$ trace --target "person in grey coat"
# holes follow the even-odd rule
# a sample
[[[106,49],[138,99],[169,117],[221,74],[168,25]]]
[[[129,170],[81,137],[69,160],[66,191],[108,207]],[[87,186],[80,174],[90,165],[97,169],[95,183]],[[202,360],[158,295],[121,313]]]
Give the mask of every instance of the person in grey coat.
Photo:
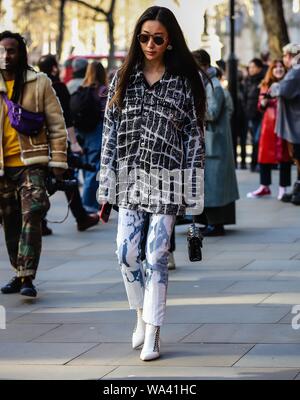
[[[290,43],[283,47],[283,60],[285,65],[288,69],[288,72],[282,81],[273,84],[270,89],[270,95],[279,98],[279,103],[275,131],[279,137],[286,140],[288,144],[290,155],[293,159],[297,167],[298,176],[292,192],[283,196],[282,201],[287,202],[291,202],[295,205],[300,205],[300,45]]]
[[[209,54],[204,50],[197,50],[193,54],[198,64],[206,73],[210,79],[204,78],[206,85],[207,105],[205,141],[206,153],[206,158],[204,188],[204,212],[198,220],[206,225],[203,231],[204,236],[219,236],[225,233],[224,224],[235,224],[235,202],[239,197],[237,182],[236,177],[230,123],[230,111],[227,104],[223,88],[219,80],[216,76],[216,69],[212,67]]]

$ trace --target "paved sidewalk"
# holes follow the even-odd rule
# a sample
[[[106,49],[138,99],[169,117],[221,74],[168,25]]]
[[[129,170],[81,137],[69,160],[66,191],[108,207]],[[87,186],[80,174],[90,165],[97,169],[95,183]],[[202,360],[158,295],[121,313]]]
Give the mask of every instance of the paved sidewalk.
[[[300,207],[279,202],[274,194],[271,198],[256,200],[246,198],[246,192],[257,188],[258,174],[238,170],[241,199],[237,204],[238,225],[228,228],[227,236],[220,238],[206,238],[204,244],[204,262],[190,263],[187,256],[186,226],[177,227],[176,270],[170,272],[166,323],[162,330],[162,358],[152,362],[142,362],[139,358],[139,350],[131,350],[131,334],[135,321],[135,313],[128,310],[125,293],[115,255],[116,213],[106,226],[100,225],[87,232],[78,233],[72,216],[62,225],[51,225],[55,235],[44,238],[43,253],[37,278],[38,298],[31,300],[18,295],[0,295],[0,304],[7,309],[7,328],[0,331],[0,379],[111,379],[115,378],[136,379],[140,378],[203,379],[300,379],[300,331],[292,328],[292,318],[300,324],[300,318],[291,313],[292,307],[300,303]],[[0,282],[5,283],[12,275],[5,249],[2,231],[0,242]],[[53,197],[50,218],[58,219],[66,214],[66,204],[62,193]],[[278,173],[274,171],[274,182],[278,183]]]

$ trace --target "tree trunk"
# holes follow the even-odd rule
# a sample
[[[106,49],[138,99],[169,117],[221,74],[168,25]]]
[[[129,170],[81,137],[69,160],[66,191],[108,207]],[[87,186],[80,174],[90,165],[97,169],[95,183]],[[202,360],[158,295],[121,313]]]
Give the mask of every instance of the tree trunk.
[[[115,27],[113,15],[115,6],[116,0],[111,0],[111,4],[110,9],[107,15],[108,29],[109,49],[108,67],[108,71],[115,68],[115,57],[114,59],[115,51],[114,30],[114,25]]]
[[[109,49],[108,66],[108,70],[109,70],[115,66],[115,62],[114,55],[115,51],[114,32],[114,15],[113,17],[116,1],[117,0],[111,0],[109,11],[107,13],[103,8],[95,6],[94,6],[83,0],[68,0],[76,3],[86,7],[105,17],[105,22],[107,22],[108,26],[108,31]]]
[[[282,47],[288,43],[289,43],[289,36],[287,27],[284,15],[283,4],[282,0],[259,0],[263,12],[265,25],[268,35],[269,48],[270,52],[272,58],[280,58],[282,55]]]
[[[64,11],[66,3],[67,0],[60,0],[59,9],[58,33],[57,44],[57,56],[58,60],[60,60],[62,52],[64,38],[65,24],[65,15]]]

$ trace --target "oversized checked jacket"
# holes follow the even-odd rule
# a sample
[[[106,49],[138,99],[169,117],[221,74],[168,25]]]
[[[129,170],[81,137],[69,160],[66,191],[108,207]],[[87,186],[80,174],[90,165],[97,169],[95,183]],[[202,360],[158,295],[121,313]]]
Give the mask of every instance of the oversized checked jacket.
[[[107,201],[120,207],[161,214],[180,215],[187,213],[201,214],[203,207],[203,175],[205,147],[204,142],[204,134],[201,122],[197,121],[194,100],[189,82],[186,78],[173,75],[166,71],[161,79],[153,85],[149,86],[140,67],[137,66],[129,80],[124,99],[123,108],[119,109],[115,104],[109,104],[115,92],[118,78],[116,74],[112,81],[109,92],[104,122],[101,165],[100,171],[99,202]],[[183,188],[192,191],[192,201],[186,196],[182,196]]]
[[[25,109],[32,112],[44,112],[45,116],[45,125],[37,136],[31,137],[21,134],[18,135],[21,151],[21,159],[26,166],[37,164],[48,165],[51,167],[67,168],[67,133],[61,107],[53,89],[51,81],[44,73],[38,73],[28,69],[21,105]],[[5,115],[7,108],[1,95],[0,98],[0,176],[4,174],[3,137],[4,134],[3,129]],[[5,82],[0,72],[0,92],[7,92]]]

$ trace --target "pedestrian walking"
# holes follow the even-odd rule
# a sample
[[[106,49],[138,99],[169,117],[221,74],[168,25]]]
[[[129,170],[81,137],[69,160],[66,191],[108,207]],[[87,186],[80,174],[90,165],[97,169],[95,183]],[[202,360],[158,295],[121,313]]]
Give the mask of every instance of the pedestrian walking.
[[[257,106],[259,96],[260,88],[259,86],[265,75],[264,65],[259,58],[255,58],[250,61],[248,68],[248,76],[245,80],[244,89],[244,99],[246,116],[248,121],[248,128],[250,132],[251,136],[252,145],[251,166],[251,171],[253,172],[257,171],[258,144],[259,140],[261,123],[262,115]]]
[[[232,102],[226,102],[226,98],[215,68],[211,66],[211,61],[210,56],[204,49],[192,52],[199,66],[205,71],[209,78],[204,80],[206,84],[207,104],[205,141],[206,155],[204,194],[204,211],[202,215],[197,217],[199,222],[204,224],[203,236],[221,236],[225,234],[224,225],[231,224],[235,224],[236,220],[235,213],[235,202],[239,197],[235,169],[235,164],[230,123],[230,113],[232,113]]]
[[[290,43],[283,47],[283,61],[288,71],[283,80],[272,85],[270,89],[271,96],[278,97],[279,100],[275,131],[279,137],[287,141],[290,155],[297,167],[297,178],[291,193],[286,194],[282,197],[282,201],[291,202],[295,205],[300,205],[300,60],[300,45]]]
[[[274,82],[278,82],[282,80],[286,72],[283,62],[280,60],[274,60],[271,64],[262,83],[261,83],[258,107],[263,114],[259,144],[258,162],[260,167],[260,187],[254,191],[247,194],[247,198],[260,198],[271,195],[270,184],[271,186],[271,173],[274,165],[279,165],[279,189],[277,198],[281,200],[283,195],[286,193],[287,187],[291,185],[291,160],[287,146],[287,142],[276,135],[275,128],[277,113],[277,108],[278,100],[275,98],[271,98],[269,89]]]
[[[203,124],[205,111],[205,90],[194,60],[186,44],[180,27],[173,13],[165,7],[152,6],[145,11],[136,24],[128,55],[123,65],[112,81],[109,93],[104,126],[99,193],[100,202],[111,201],[119,206],[117,242],[117,252],[130,307],[137,310],[137,324],[132,336],[133,349],[143,345],[140,358],[145,361],[160,357],[159,337],[165,314],[168,277],[167,261],[170,247],[170,239],[177,215],[188,213],[201,213],[203,208],[203,188],[204,146]],[[140,258],[143,226],[149,214],[150,218],[146,247],[146,278],[145,280]],[[182,191],[184,187],[188,187],[195,196],[185,196]],[[111,199],[108,193],[115,193],[115,200]],[[185,179],[185,185],[181,185],[183,175]],[[168,179],[171,173],[174,179]]]
[[[67,83],[67,87],[70,94],[71,95],[78,90],[78,89],[82,84],[84,80],[86,72],[88,65],[88,60],[82,57],[79,57],[72,60],[72,79],[68,82]]]
[[[74,128],[70,110],[70,95],[66,86],[59,78],[60,72],[58,63],[55,56],[50,54],[51,55],[45,55],[40,58],[38,64],[40,71],[45,73],[51,79],[53,87],[61,105],[68,134],[69,144],[68,150],[69,154],[75,154],[79,156],[83,151],[81,147],[78,143]],[[83,206],[79,188],[77,185],[64,190],[70,209],[77,223],[77,227],[78,231],[84,231],[89,228],[98,224],[99,220],[99,215],[95,213],[88,214]],[[52,230],[48,227],[46,218],[42,220],[42,233],[44,237],[52,233]],[[66,178],[71,179],[76,179],[74,167],[69,165]]]
[[[42,246],[41,221],[49,208],[49,202],[46,191],[45,182],[47,171],[47,166],[51,167],[54,175],[61,176],[67,168],[67,134],[61,107],[53,89],[50,79],[43,73],[37,73],[32,67],[28,65],[26,44],[21,34],[5,31],[0,34],[0,99],[1,105],[0,128],[1,147],[0,158],[0,209],[6,244],[11,264],[16,274],[8,284],[1,288],[2,293],[6,294],[19,292],[23,295],[33,297],[38,294],[32,282],[36,275]],[[12,117],[11,108],[17,109],[20,104],[25,110],[18,121]],[[30,112],[30,123],[26,118]]]
[[[79,137],[84,150],[82,157],[83,162],[88,164],[95,165],[96,171],[83,171],[84,180],[82,200],[84,207],[88,213],[96,213],[100,210],[96,195],[98,188],[97,174],[100,167],[100,159],[102,139],[103,122],[107,96],[107,78],[105,69],[101,63],[94,61],[88,65],[85,77],[83,82],[76,92],[72,94],[70,106],[71,108],[71,114],[75,128]]]

